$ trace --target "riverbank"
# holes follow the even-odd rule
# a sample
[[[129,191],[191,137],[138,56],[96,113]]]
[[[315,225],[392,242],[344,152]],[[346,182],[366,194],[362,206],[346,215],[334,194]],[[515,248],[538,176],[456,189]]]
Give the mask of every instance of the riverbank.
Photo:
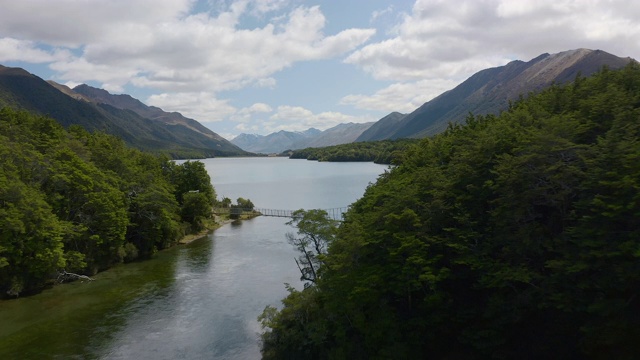
[[[227,215],[223,216],[215,215],[212,221],[205,225],[205,229],[197,233],[187,235],[178,241],[178,245],[184,245],[207,236],[217,229],[227,224],[237,221],[248,220],[260,215],[260,213],[254,212],[250,213],[243,213],[239,219],[230,219]]]
[[[217,229],[233,221],[232,219],[228,219],[217,216],[215,216],[213,220],[214,221],[210,221],[208,226],[205,226],[205,229],[197,233],[193,234],[188,234],[181,238],[178,242],[179,245],[184,245],[207,236]]]

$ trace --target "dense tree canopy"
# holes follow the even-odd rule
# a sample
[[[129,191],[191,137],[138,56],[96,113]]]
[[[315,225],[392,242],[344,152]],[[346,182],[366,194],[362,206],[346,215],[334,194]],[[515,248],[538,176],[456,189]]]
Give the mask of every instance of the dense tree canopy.
[[[178,166],[167,158],[148,154],[128,147],[118,138],[100,133],[91,134],[76,126],[66,131],[55,121],[49,118],[4,108],[0,112],[0,294],[13,296],[38,290],[63,269],[84,274],[92,274],[119,262],[148,257],[158,250],[174,244],[185,233],[201,229],[203,218],[210,217],[215,194],[210,178],[201,162],[186,162]]]
[[[640,352],[640,124],[640,67],[635,62],[620,71],[603,70],[591,78],[577,78],[573,84],[562,87],[556,86],[513,105],[499,116],[469,116],[466,126],[452,125],[445,133],[426,139],[407,153],[402,164],[380,178],[348,212],[324,259],[321,278],[313,285],[301,291],[291,289],[281,311],[269,307],[261,317],[267,328],[263,336],[263,358],[325,359],[329,358],[540,359],[634,359]]]
[[[406,149],[418,143],[418,140],[412,139],[399,139],[397,140],[387,140],[367,142],[357,142],[346,144],[317,148],[308,148],[292,151],[290,158],[295,159],[301,159],[336,162],[347,162],[360,161],[373,162],[381,164],[398,164],[402,161],[403,155]]]

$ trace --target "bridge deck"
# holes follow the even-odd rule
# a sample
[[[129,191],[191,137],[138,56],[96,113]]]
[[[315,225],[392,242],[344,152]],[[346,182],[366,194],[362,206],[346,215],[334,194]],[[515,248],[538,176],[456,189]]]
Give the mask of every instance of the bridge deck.
[[[282,217],[293,218],[293,212],[298,210],[269,209],[263,208],[255,208],[253,209],[236,209],[236,211],[249,212],[253,211],[258,213],[263,216],[276,217]],[[321,209],[326,211],[329,217],[330,218],[337,221],[342,221],[342,215],[350,208],[346,207],[339,207],[341,208]],[[214,208],[214,213],[219,214],[229,214],[232,210],[229,208]]]

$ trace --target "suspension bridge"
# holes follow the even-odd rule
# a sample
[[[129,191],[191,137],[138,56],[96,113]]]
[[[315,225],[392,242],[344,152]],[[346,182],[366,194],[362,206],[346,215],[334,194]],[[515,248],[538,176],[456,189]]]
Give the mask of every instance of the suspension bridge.
[[[234,208],[214,208],[213,211],[214,213],[219,215],[226,214],[230,214],[234,212],[238,214],[243,213],[252,213],[263,216],[274,217],[278,217],[293,218],[293,214],[296,210],[271,209],[263,208],[244,209]],[[349,207],[338,207],[340,208],[320,209],[326,211],[329,218],[338,221],[342,221],[342,215],[348,211]]]

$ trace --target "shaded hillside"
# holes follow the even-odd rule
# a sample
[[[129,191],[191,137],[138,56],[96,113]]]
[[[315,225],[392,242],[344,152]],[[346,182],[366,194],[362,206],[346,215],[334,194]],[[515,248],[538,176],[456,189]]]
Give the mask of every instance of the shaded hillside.
[[[406,115],[398,112],[393,112],[377,121],[360,135],[355,141],[359,142],[376,140],[384,138],[389,134]]]
[[[52,80],[47,80],[47,84],[48,83],[63,93],[77,100],[81,100],[87,102],[92,102],[91,99],[81,94],[75,92],[70,88],[66,85],[60,84]]]
[[[105,90],[82,84],[74,88],[73,92],[81,95],[97,103],[110,105],[118,109],[131,110],[143,117],[160,122],[164,124],[179,127],[184,127],[190,130],[201,134],[205,137],[215,142],[215,145],[225,150],[238,150],[230,146],[228,141],[216,133],[207,128],[195,120],[188,118],[177,112],[166,112],[158,107],[148,106],[127,94],[114,95]],[[197,142],[201,145],[211,146],[211,142],[206,140],[200,140]],[[167,127],[173,130],[173,127]],[[176,130],[183,132],[185,130]]]
[[[599,50],[578,49],[554,54],[543,54],[527,62],[513,61],[504,66],[482,70],[453,89],[442,94],[423,105],[405,117],[386,133],[380,132],[365,140],[374,140],[429,136],[444,131],[449,122],[460,123],[470,112],[476,114],[497,114],[508,107],[509,102],[532,92],[537,92],[553,84],[562,84],[572,80],[579,74],[587,76],[606,66],[612,69],[618,69],[630,62],[631,58],[621,58]]]
[[[22,69],[0,66],[0,107],[7,106],[50,116],[64,126],[79,125],[90,131],[101,131],[120,137],[130,145],[144,150],[166,153],[175,157],[206,157],[247,154],[247,153],[226,141],[217,141],[214,136],[207,136],[192,130],[187,126],[167,124],[146,118],[133,111],[114,107],[110,105],[90,103],[84,100],[77,100],[59,90],[64,90],[61,85],[55,87],[42,79]]]
[[[107,132],[124,138],[128,131],[113,125],[110,120],[95,107],[83,102],[77,101],[59,91],[42,79],[20,68],[11,68],[0,65],[0,106],[9,106],[15,108],[19,108],[49,116],[57,120],[64,126],[68,126],[72,124],[78,124],[91,131],[98,130]]]

